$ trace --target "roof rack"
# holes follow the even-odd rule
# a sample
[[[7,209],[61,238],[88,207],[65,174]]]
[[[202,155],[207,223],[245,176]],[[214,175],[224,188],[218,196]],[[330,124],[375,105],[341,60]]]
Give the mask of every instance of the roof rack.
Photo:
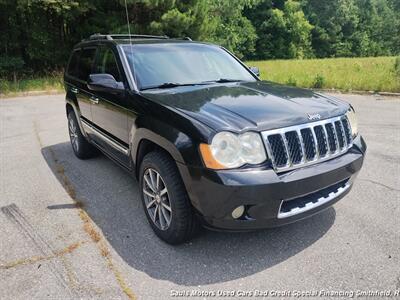
[[[107,40],[126,39],[169,39],[169,37],[165,35],[163,36],[150,35],[130,34],[109,34],[105,35],[98,33],[91,35],[88,40]]]
[[[82,40],[82,41],[95,40],[111,40],[109,41],[120,39],[169,39],[171,38],[166,35],[162,36],[152,35],[130,34],[103,34],[97,33],[92,35],[87,39]],[[193,40],[189,37],[183,37],[179,38],[175,38],[173,39],[180,40],[186,40],[191,41]]]

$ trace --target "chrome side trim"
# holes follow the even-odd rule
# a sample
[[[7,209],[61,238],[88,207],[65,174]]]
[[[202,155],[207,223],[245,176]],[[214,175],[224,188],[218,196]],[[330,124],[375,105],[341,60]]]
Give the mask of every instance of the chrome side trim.
[[[337,188],[339,189],[335,192],[331,192],[328,196],[329,197],[322,197],[317,200],[317,202],[311,202],[307,203],[304,207],[298,207],[294,208],[288,212],[281,212],[281,208],[284,201],[282,201],[279,209],[278,218],[279,219],[287,218],[295,215],[300,214],[320,206],[329,202],[333,200],[338,197],[346,191],[351,187],[351,185],[348,181],[344,186]]]
[[[85,128],[104,141],[113,148],[127,156],[129,155],[129,149],[125,147],[114,141],[108,137],[103,133],[99,131],[99,130],[95,128],[86,121],[82,119],[81,118],[82,123]]]
[[[336,117],[319,121],[303,124],[282,128],[270,130],[262,132],[263,141],[267,151],[267,153],[273,164],[275,171],[279,172],[291,170],[318,163],[334,158],[344,153],[353,146],[352,136],[349,144],[345,143],[343,148],[340,150],[338,138],[334,122],[337,121],[343,122],[341,121],[347,117],[344,115],[342,116]],[[286,165],[281,167],[276,167],[273,152],[269,144],[268,136],[277,134],[281,135],[284,141],[286,141],[285,132],[296,131],[300,140],[303,157],[301,162],[293,164],[290,159],[290,153],[287,151],[288,160]],[[303,128],[309,128],[313,136],[316,153],[315,157],[311,160],[307,160],[305,156],[305,147],[301,132]],[[318,145],[314,128],[320,125],[323,127],[327,143],[327,153],[323,156],[320,155]],[[336,139],[337,150],[333,153],[331,151],[328,139],[328,135],[326,130],[325,125],[331,123],[333,127],[333,133]],[[346,134],[342,125],[344,134]],[[285,147],[288,147],[285,142]]]

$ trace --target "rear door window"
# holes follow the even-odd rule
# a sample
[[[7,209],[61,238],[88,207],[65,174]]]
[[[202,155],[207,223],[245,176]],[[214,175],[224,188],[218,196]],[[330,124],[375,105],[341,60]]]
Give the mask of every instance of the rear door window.
[[[78,78],[83,81],[87,81],[88,78],[91,73],[94,60],[96,52],[96,48],[88,48],[83,50],[81,55],[80,57],[78,71]]]
[[[67,70],[67,74],[70,76],[74,77],[78,77],[78,69],[79,59],[81,52],[80,50],[77,50],[73,52],[71,56]]]

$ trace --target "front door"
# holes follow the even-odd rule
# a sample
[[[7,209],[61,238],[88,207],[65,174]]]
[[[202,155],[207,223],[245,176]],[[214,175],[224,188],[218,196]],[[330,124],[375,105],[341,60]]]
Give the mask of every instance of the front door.
[[[95,127],[98,131],[96,141],[116,158],[125,164],[128,164],[128,149],[129,137],[127,120],[128,112],[126,108],[126,104],[127,98],[125,93],[116,94],[103,92],[96,92],[96,98],[92,103],[92,121]],[[101,46],[98,51],[93,73],[98,74],[109,74],[113,76],[117,82],[124,82],[115,54],[111,48],[106,46]]]

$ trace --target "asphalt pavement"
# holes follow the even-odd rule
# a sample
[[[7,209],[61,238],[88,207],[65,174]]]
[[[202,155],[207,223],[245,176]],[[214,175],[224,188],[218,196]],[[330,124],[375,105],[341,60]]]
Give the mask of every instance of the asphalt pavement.
[[[192,298],[276,298],[319,295],[328,298],[346,298],[352,293],[369,293],[369,299],[379,298],[376,292],[390,292],[393,298],[400,286],[400,98],[357,95],[335,95],[350,102],[357,111],[360,131],[368,145],[367,157],[351,193],[332,207],[308,219],[283,227],[248,233],[224,233],[205,231],[191,242],[178,246],[167,245],[156,237],[147,223],[140,201],[138,185],[127,173],[104,156],[82,161],[74,156],[68,137],[64,95],[44,95],[0,100],[0,299],[69,299],[88,298],[109,299],[130,298],[147,299]]]

